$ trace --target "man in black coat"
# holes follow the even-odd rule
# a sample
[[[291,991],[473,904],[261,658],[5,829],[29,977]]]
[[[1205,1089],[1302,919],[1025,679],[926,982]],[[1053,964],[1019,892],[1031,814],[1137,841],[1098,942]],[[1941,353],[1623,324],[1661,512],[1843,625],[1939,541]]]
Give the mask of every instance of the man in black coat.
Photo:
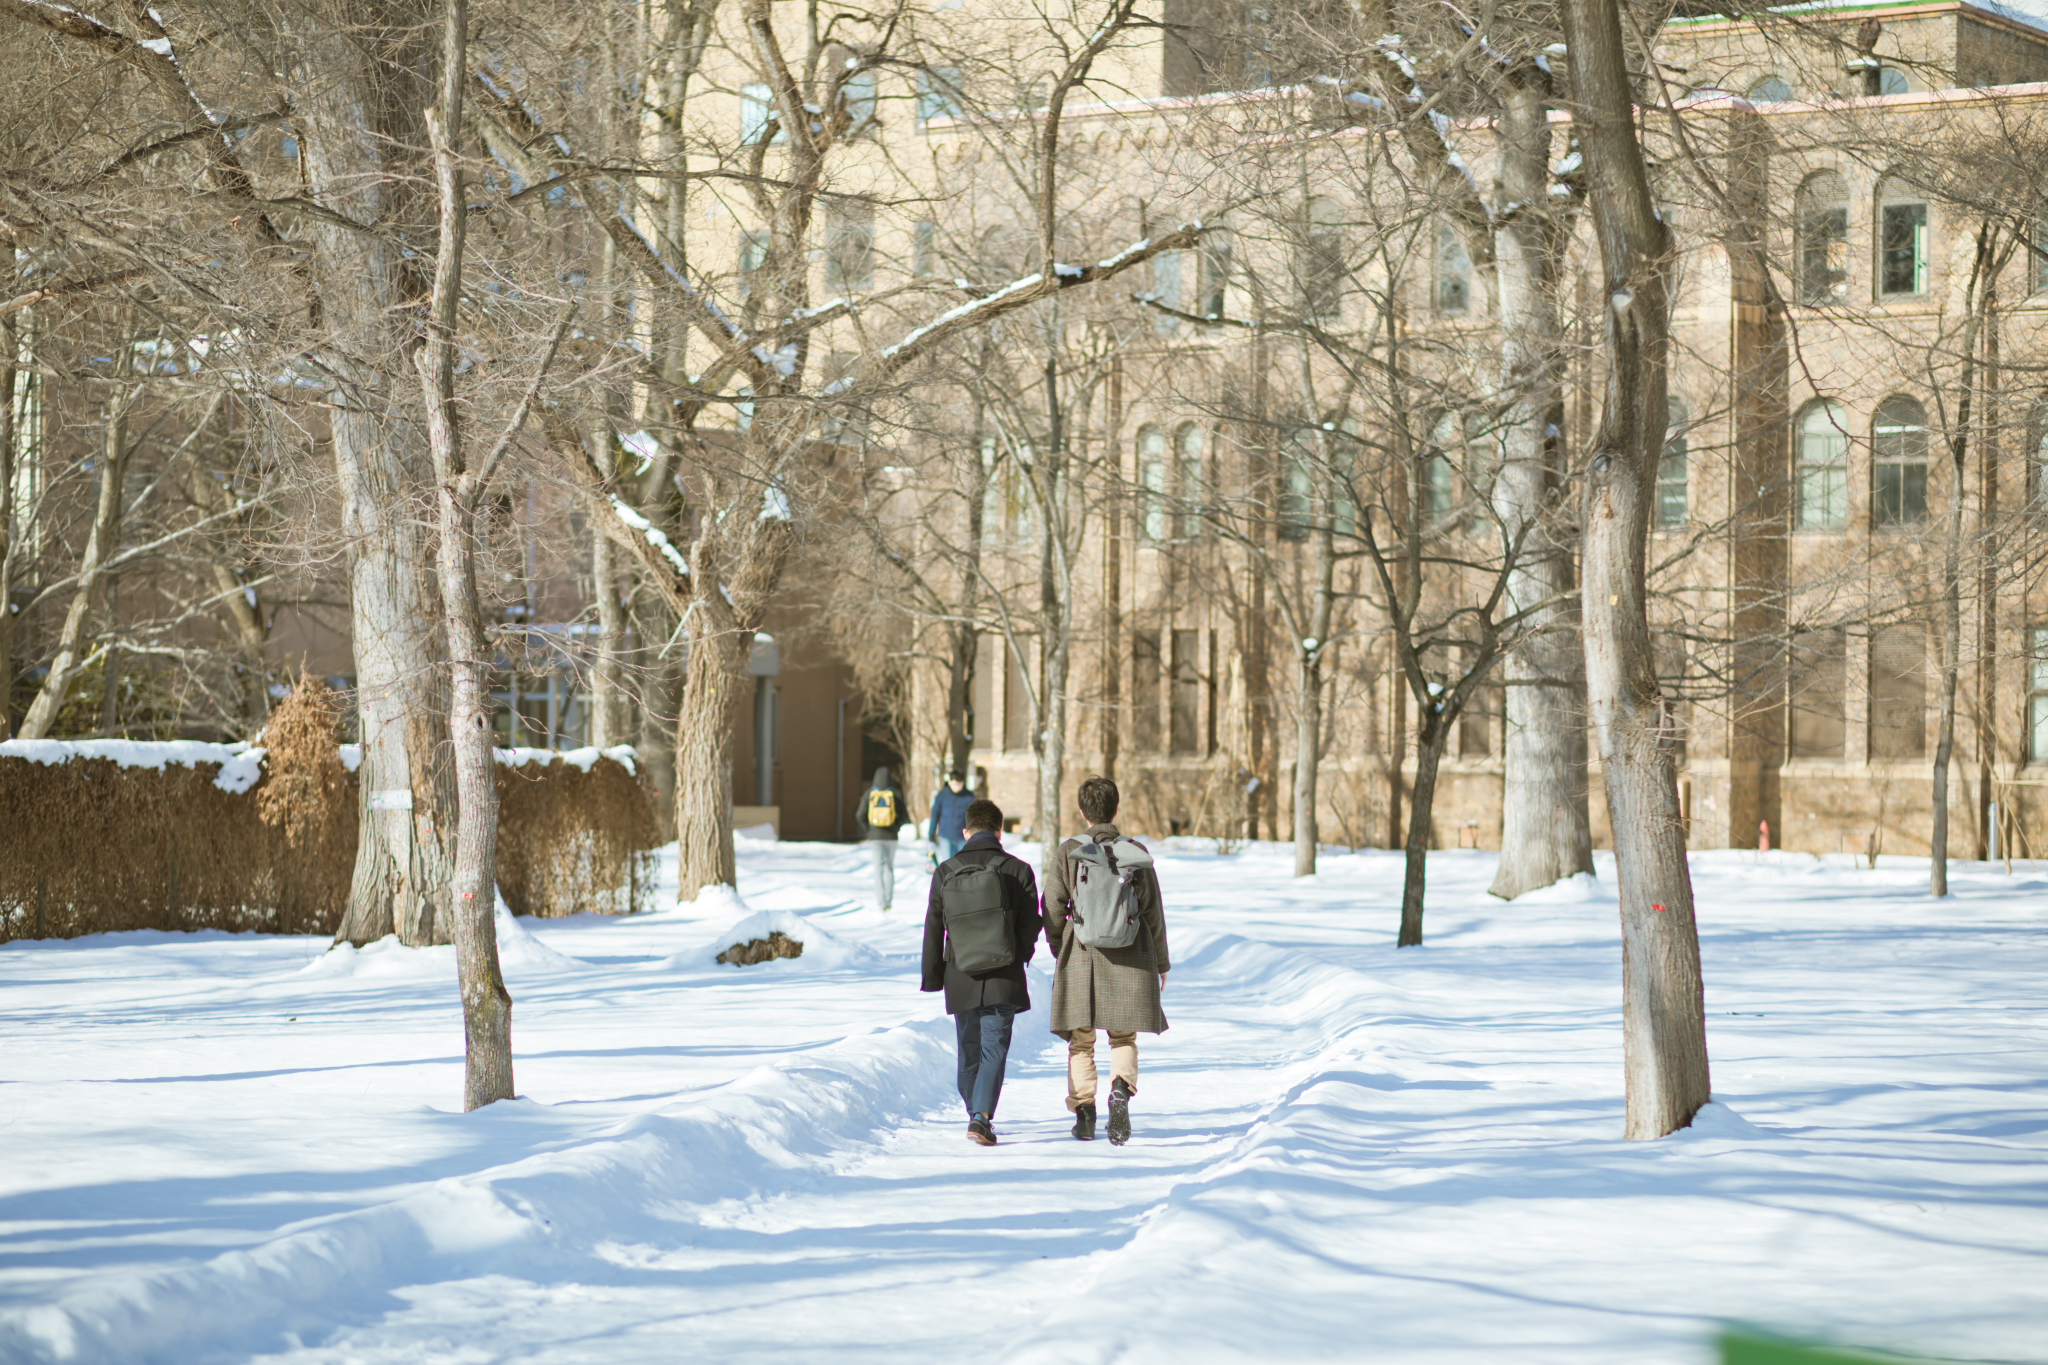
[[[983,1145],[994,1145],[993,1117],[1003,1080],[1014,1015],[1031,1007],[1023,965],[1032,959],[1043,924],[1038,912],[1035,877],[1029,865],[1001,850],[1002,811],[993,802],[978,798],[968,806],[963,823],[968,838],[961,852],[941,866],[932,879],[924,936],[921,990],[928,992],[944,991],[947,1012],[955,1018],[959,1052],[958,1088],[970,1116],[968,1138]],[[942,894],[949,869],[986,864],[1000,877],[1004,913],[1015,950],[1011,964],[973,974],[959,969],[947,931]]]

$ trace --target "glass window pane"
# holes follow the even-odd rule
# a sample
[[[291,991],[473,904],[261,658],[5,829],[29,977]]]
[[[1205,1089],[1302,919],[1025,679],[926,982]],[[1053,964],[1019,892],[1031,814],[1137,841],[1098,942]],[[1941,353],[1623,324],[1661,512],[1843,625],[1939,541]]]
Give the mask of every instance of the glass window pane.
[[[1798,524],[1803,529],[1838,529],[1847,525],[1846,474],[1847,437],[1844,414],[1838,403],[1824,402],[1812,405],[1801,418],[1797,439],[1796,472],[1799,501]]]
[[[1667,435],[1658,466],[1654,520],[1658,527],[1676,527],[1684,524],[1687,517],[1688,446],[1687,439],[1688,412],[1683,403],[1675,399],[1669,401]]]
[[[1924,293],[1926,263],[1927,205],[1923,203],[1894,203],[1883,205],[1880,218],[1880,292],[1886,296]]]
[[[1836,172],[1826,171],[1813,175],[1799,187],[1795,206],[1796,264],[1796,287],[1801,304],[1822,305],[1842,300],[1847,296],[1848,270],[1848,192],[1846,182]]]
[[[1437,274],[1435,306],[1439,313],[1452,316],[1465,314],[1469,310],[1472,268],[1469,256],[1458,232],[1448,225],[1439,226],[1437,249]]]

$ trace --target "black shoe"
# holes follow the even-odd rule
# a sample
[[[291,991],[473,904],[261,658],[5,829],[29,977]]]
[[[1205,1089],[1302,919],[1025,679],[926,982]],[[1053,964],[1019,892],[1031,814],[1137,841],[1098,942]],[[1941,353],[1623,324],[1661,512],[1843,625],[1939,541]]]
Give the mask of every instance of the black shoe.
[[[1097,1114],[1096,1106],[1092,1103],[1077,1105],[1075,1123],[1071,1132],[1077,1140],[1088,1141],[1094,1140]]]
[[[981,1145],[996,1145],[998,1140],[989,1117],[979,1114],[974,1114],[968,1126],[967,1135],[971,1141]]]
[[[1131,1135],[1129,1108],[1130,1090],[1124,1079],[1118,1078],[1113,1081],[1110,1098],[1110,1114],[1107,1127],[1107,1136],[1112,1145],[1124,1145]]]

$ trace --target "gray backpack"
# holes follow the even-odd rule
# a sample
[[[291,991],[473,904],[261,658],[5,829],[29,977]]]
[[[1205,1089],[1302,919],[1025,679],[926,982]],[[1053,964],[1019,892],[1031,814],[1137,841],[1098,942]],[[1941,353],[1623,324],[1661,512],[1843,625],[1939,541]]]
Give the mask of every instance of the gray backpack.
[[[1132,839],[1120,836],[1105,843],[1081,841],[1069,850],[1072,903],[1076,918],[1075,933],[1082,945],[1094,948],[1125,948],[1135,943],[1140,927],[1138,874],[1154,866],[1150,853]]]

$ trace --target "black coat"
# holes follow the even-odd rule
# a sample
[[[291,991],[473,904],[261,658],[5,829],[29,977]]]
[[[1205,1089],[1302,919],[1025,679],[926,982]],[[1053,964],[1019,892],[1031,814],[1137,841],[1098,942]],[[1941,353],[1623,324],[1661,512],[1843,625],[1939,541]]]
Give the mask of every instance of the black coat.
[[[946,949],[940,875],[933,876],[928,903],[923,949],[921,990],[932,993],[944,988],[948,1015],[987,1005],[1006,1004],[1028,1011],[1030,1003],[1024,965],[1033,957],[1043,925],[1038,910],[1035,876],[1028,864],[1001,850],[999,836],[985,832],[975,834],[956,857],[941,865],[941,869],[963,863],[990,863],[1004,879],[1005,909],[1016,947],[1015,961],[1005,967],[976,975],[963,972],[955,965]]]

